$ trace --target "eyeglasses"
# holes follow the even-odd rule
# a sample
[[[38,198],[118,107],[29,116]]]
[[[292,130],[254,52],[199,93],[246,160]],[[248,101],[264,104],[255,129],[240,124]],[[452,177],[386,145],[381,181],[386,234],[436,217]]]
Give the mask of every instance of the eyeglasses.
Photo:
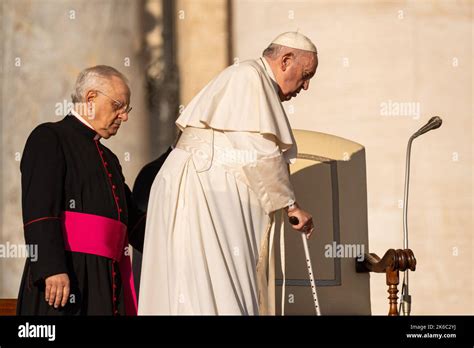
[[[96,92],[100,93],[105,96],[114,101],[115,105],[115,111],[117,111],[121,110],[120,113],[121,114],[128,114],[131,112],[132,108],[132,107],[125,105],[123,105],[123,103],[111,97],[103,92],[99,90],[96,90]]]

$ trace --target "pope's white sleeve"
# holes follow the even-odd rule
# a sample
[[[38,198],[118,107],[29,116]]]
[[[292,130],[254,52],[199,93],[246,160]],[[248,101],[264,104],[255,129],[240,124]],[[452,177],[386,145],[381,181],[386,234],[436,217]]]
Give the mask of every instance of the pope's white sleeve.
[[[246,152],[247,163],[243,164],[242,169],[251,190],[257,194],[262,206],[267,214],[285,207],[295,200],[294,190],[290,180],[289,168],[279,147],[276,142],[274,137],[270,135],[263,135],[259,133],[249,132],[225,132],[226,136],[232,144],[234,148]]]

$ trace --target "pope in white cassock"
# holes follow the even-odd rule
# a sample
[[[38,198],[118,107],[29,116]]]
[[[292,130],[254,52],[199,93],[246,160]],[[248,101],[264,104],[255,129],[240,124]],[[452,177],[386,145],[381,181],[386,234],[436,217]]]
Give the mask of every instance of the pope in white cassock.
[[[302,89],[307,90],[318,64],[316,47],[308,38],[298,32],[289,32],[280,35],[265,49],[261,58],[243,62],[226,68],[192,99],[176,122],[182,133],[175,148],[170,154],[155,179],[150,194],[144,246],[138,313],[142,315],[191,314],[241,315],[275,314],[273,241],[275,214],[283,209],[291,216],[296,216],[300,223],[292,227],[310,236],[314,229],[311,215],[298,206],[289,177],[288,165],[296,159],[297,149],[289,122],[281,103],[295,97]]]

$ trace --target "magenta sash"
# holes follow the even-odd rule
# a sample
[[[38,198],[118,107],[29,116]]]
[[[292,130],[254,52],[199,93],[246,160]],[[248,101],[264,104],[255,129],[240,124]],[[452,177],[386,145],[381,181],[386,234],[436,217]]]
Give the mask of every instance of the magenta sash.
[[[119,263],[119,267],[124,291],[125,307],[127,315],[137,315],[137,301],[129,253],[125,253],[125,247],[128,247],[127,226],[120,221],[96,215],[65,211],[63,217],[63,234],[66,250],[74,252],[78,252],[97,255],[109,258]]]

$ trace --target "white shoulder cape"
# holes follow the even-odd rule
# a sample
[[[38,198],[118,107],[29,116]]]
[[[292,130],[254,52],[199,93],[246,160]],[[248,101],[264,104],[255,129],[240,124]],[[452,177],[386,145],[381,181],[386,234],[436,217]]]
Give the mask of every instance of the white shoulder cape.
[[[176,121],[176,125],[182,130],[187,127],[208,128],[225,131],[255,132],[272,135],[282,151],[287,162],[292,163],[296,160],[297,148],[287,116],[279,99],[275,83],[270,77],[264,66],[255,60],[250,60],[228,67],[203,88],[190,102]]]

